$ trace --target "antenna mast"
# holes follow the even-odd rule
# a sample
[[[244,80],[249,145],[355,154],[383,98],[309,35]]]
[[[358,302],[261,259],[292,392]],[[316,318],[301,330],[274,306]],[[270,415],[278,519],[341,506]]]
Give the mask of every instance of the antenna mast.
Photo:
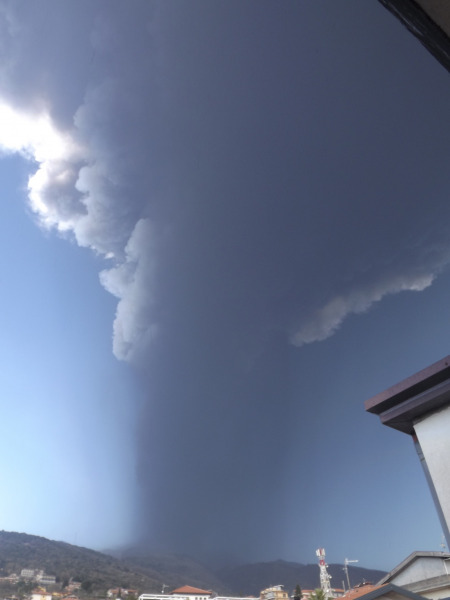
[[[346,558],[345,557],[344,565],[345,565],[343,569],[346,575],[348,587],[349,591],[351,589],[349,576],[348,571],[348,564],[352,563],[356,563],[360,561],[356,560],[350,560]]]
[[[331,577],[327,570],[327,565],[325,561],[325,551],[322,547],[316,550],[316,554],[319,559],[320,579],[320,583],[322,591],[323,590],[325,598],[326,599],[333,597],[333,595],[330,581]]]

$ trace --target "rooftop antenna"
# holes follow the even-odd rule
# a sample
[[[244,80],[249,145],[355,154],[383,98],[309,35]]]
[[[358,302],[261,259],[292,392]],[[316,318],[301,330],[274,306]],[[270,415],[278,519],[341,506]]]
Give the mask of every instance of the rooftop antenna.
[[[350,560],[346,558],[345,557],[344,565],[343,569],[346,575],[348,587],[349,591],[351,588],[348,570],[348,565],[351,563],[356,563],[360,561],[356,560]]]
[[[326,599],[333,597],[332,589],[330,583],[331,577],[327,570],[327,565],[325,561],[325,551],[322,547],[316,550],[316,554],[319,559],[320,579],[321,589],[323,590],[325,598]]]

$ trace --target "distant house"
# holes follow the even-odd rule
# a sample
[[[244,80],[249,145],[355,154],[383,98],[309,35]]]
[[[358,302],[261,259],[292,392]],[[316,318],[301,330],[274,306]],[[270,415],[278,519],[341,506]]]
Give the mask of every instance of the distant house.
[[[13,573],[13,574],[3,577],[0,578],[0,581],[8,583],[16,584],[19,580],[19,576],[17,574]]]
[[[107,596],[110,598],[115,598],[119,597],[124,598],[130,595],[136,596],[138,592],[138,590],[134,589],[128,589],[117,587],[119,588],[112,588],[107,591]]]
[[[378,584],[392,583],[431,600],[435,600],[450,597],[450,553],[438,552],[417,551],[410,555],[383,578]]]
[[[20,574],[20,578],[27,580],[33,580],[35,577],[38,571],[34,569],[22,569]]]
[[[70,579],[69,583],[65,588],[68,593],[74,592],[75,591],[81,588],[81,582],[75,581],[72,579]]]
[[[171,592],[168,596],[179,598],[187,598],[193,600],[208,600],[213,595],[212,591],[205,590],[186,585],[176,589]]]
[[[144,593],[139,596],[138,600],[171,600],[171,596],[167,594],[160,594]]]
[[[26,580],[31,581],[35,581],[42,585],[55,585],[56,581],[55,576],[45,574],[43,570],[33,569],[22,569],[20,574],[20,578]]]
[[[216,596],[215,595],[214,600],[258,600],[253,596],[240,597],[233,596]]]
[[[36,581],[43,585],[55,585],[56,583],[56,578],[55,576],[47,575],[44,573],[40,573],[40,574],[36,576]]]
[[[186,585],[174,590],[169,594],[141,594],[138,600],[171,600],[175,599],[192,600],[209,600],[214,595],[212,591],[208,590],[205,590]]]
[[[52,595],[46,592],[33,592],[31,595],[31,600],[52,600]]]
[[[260,593],[260,600],[289,600],[289,596],[287,592],[283,590],[284,585],[277,585],[272,587],[264,589]]]

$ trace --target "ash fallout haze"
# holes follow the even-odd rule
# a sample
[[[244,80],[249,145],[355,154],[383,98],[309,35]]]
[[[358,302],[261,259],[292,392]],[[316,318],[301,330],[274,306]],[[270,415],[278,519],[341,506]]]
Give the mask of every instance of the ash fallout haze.
[[[315,1],[97,0],[0,0],[0,141],[2,278],[1,317],[2,342],[0,451],[0,528],[42,535],[99,549],[136,543],[150,551],[183,553],[206,559],[315,561],[314,549],[325,546],[329,562],[342,562],[347,555],[372,568],[389,569],[414,550],[440,550],[441,530],[421,468],[409,438],[384,428],[364,410],[364,400],[450,352],[449,120],[450,86],[448,74],[376,0]]]

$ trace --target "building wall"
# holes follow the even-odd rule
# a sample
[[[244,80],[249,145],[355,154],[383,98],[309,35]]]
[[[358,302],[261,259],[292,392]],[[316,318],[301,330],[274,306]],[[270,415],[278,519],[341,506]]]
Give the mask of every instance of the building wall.
[[[438,513],[440,513],[441,523],[448,542],[450,527],[450,463],[449,459],[450,455],[450,406],[448,406],[437,412],[427,416],[413,425],[430,474],[437,497],[437,505]]]
[[[410,584],[404,586],[404,588],[419,595],[427,598],[431,600],[438,600],[450,597],[450,578],[447,574],[442,576],[420,581]]]
[[[437,590],[430,590],[426,591],[414,592],[420,595],[421,595],[430,600],[443,600],[444,598],[448,598],[450,594],[450,589],[449,587],[441,589]]]
[[[435,557],[421,557],[414,561],[405,569],[397,575],[392,577],[389,581],[395,585],[402,587],[431,600],[439,600],[450,597],[450,561],[448,564],[443,558]]]
[[[22,569],[20,575],[21,578],[28,579],[33,579],[35,576],[35,570],[33,569]]]
[[[260,600],[287,600],[289,597],[287,592],[283,590],[283,586],[275,586],[261,591],[260,596]]]
[[[217,596],[212,600],[255,600],[255,598],[253,597],[233,597]]]
[[[138,600],[210,600],[211,596],[210,594],[205,595],[199,594],[187,594],[189,595],[183,594],[141,594]]]
[[[417,559],[401,572],[393,577],[390,582],[396,585],[401,586],[431,578],[446,574],[445,565],[444,560],[436,557],[423,557]],[[450,564],[448,564],[448,568],[450,569]]]
[[[45,594],[37,593],[33,593],[32,596],[32,600],[52,600],[52,598],[51,594]]]

